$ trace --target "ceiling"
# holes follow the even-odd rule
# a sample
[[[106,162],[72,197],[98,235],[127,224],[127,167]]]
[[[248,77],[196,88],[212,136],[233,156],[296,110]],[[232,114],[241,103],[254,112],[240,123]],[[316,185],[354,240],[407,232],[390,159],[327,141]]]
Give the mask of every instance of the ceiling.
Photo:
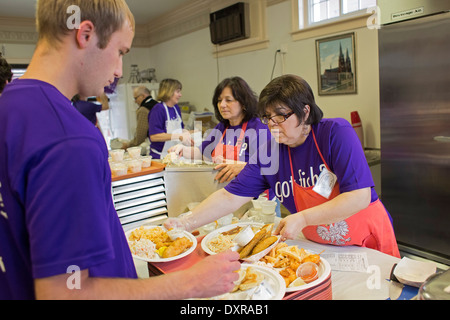
[[[126,1],[134,15],[135,16],[136,24],[145,24],[154,19],[192,0],[126,0]],[[7,1],[1,0],[0,7],[0,16],[5,17],[11,17],[34,18],[35,12],[36,1],[28,0],[21,0]]]

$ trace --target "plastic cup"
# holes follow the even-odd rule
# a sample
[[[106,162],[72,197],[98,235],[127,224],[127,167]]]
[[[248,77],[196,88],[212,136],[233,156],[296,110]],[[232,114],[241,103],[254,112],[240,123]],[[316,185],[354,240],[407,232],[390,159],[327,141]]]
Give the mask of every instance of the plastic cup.
[[[233,241],[237,243],[238,245],[242,247],[248,244],[253,238],[255,234],[254,233],[250,225],[249,225],[245,227],[234,237]]]
[[[142,161],[140,160],[133,159],[125,162],[127,166],[129,171],[133,173],[140,172],[142,169]]]
[[[261,210],[263,214],[270,214],[274,213],[277,205],[278,204],[274,201],[263,201],[265,202],[261,202]]]
[[[151,167],[152,156],[144,156],[139,159],[142,161],[142,167],[145,168]]]
[[[217,220],[219,226],[224,226],[228,225],[232,223],[233,213],[229,214],[225,216],[224,216]]]
[[[214,230],[215,228],[215,223],[213,222],[214,223],[210,223],[206,225],[205,225],[202,227],[203,231],[207,234]]]
[[[296,273],[297,276],[307,283],[309,283],[317,279],[318,279],[318,273],[319,269],[318,265],[312,262],[306,262],[304,263],[303,263],[297,268]]]
[[[263,223],[267,224],[272,223],[274,223],[276,214],[274,211],[274,213],[264,214],[266,213],[261,213],[260,217],[263,222]]]
[[[261,210],[262,209],[261,206],[261,201],[257,200],[251,200],[253,205],[253,208],[257,210]]]
[[[118,149],[114,150],[111,150],[110,153],[112,161],[113,162],[122,162],[124,158],[124,152],[126,152],[122,149]]]
[[[111,162],[110,165],[112,175],[117,176],[127,175],[128,167],[123,163],[117,163]]]
[[[250,217],[257,216],[261,216],[259,215],[263,212],[260,210],[254,209],[250,209],[248,213],[248,216]]]
[[[127,151],[129,155],[132,159],[139,159],[141,154],[141,147],[130,147],[132,148],[127,148]]]

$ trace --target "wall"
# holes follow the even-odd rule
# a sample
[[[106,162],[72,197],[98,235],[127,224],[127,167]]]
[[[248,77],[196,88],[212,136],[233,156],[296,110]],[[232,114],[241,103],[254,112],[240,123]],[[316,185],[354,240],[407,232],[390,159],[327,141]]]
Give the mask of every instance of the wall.
[[[209,28],[205,24],[203,15],[199,20],[200,27],[194,24],[192,31],[151,46],[142,46],[141,38],[137,38],[131,52],[124,57],[124,72],[122,81],[128,82],[131,64],[137,64],[141,70],[152,67],[156,69],[157,80],[170,77],[179,79],[183,85],[183,101],[188,101],[196,106],[198,110],[212,109],[211,101],[214,88],[223,78],[237,75],[243,77],[258,94],[270,80],[274,61],[275,51],[283,45],[288,51],[283,57],[278,54],[274,77],[286,72],[300,75],[308,81],[315,92],[317,103],[323,110],[326,117],[343,117],[350,121],[350,112],[358,110],[363,123],[366,148],[380,148],[379,86],[378,67],[378,42],[377,31],[361,28],[338,32],[343,33],[354,31],[356,35],[356,52],[357,94],[328,96],[318,96],[317,85],[315,39],[334,35],[329,34],[293,41],[291,36],[292,26],[292,3],[288,0],[267,0],[268,5],[265,9],[266,23],[263,37],[268,39],[268,48],[215,58],[215,47],[210,40]],[[9,43],[3,40],[1,42],[6,48],[6,58],[13,63],[26,63],[31,59],[36,36],[32,31],[32,23],[19,22],[29,27],[20,35],[26,39],[26,44]],[[192,10],[209,4],[208,0],[194,0]],[[189,23],[182,22],[182,27],[188,29]],[[7,20],[3,25],[10,25],[12,20]],[[252,0],[255,5],[261,0]],[[170,20],[163,16],[161,20]],[[177,17],[183,16],[181,11]],[[144,28],[150,29],[151,25]]]
[[[155,67],[158,80],[170,77],[179,79],[183,84],[183,101],[188,101],[200,110],[207,109],[212,110],[211,100],[214,89],[218,82],[226,77],[237,75],[243,77],[258,95],[270,80],[274,61],[275,51],[282,45],[287,48],[287,53],[283,58],[278,54],[274,77],[279,76],[282,72],[298,74],[307,80],[315,92],[317,103],[323,110],[326,117],[343,117],[350,121],[350,112],[357,110],[363,122],[366,148],[380,148],[379,84],[378,71],[378,42],[377,31],[366,28],[353,29],[356,35],[356,46],[357,94],[328,96],[318,96],[318,91],[315,43],[316,38],[295,41],[291,40],[291,20],[285,17],[291,17],[291,1],[283,1],[267,7],[267,29],[269,41],[269,48],[214,59],[214,47],[210,40],[209,28],[205,28],[156,45],[145,49],[134,48],[124,62],[124,78],[128,79],[131,62],[139,64],[140,69]],[[326,35],[319,38],[330,36]]]

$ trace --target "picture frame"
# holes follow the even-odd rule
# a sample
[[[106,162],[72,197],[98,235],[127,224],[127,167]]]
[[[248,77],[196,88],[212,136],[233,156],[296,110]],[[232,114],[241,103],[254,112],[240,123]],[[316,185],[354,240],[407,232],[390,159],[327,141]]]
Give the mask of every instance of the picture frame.
[[[318,95],[357,94],[357,84],[355,42],[355,32],[319,39],[316,40],[316,52],[318,83]]]

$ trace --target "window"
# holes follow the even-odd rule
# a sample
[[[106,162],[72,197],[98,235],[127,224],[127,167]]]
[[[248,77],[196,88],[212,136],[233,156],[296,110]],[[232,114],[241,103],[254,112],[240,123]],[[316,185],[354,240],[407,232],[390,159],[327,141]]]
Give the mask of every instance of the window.
[[[376,6],[377,2],[376,0],[298,0],[299,16],[299,28],[302,29],[307,26],[322,22],[326,22],[326,20],[335,20],[341,18],[339,17],[345,18],[348,16],[358,14],[361,10],[367,11],[365,9]],[[304,19],[307,19],[306,24]]]

